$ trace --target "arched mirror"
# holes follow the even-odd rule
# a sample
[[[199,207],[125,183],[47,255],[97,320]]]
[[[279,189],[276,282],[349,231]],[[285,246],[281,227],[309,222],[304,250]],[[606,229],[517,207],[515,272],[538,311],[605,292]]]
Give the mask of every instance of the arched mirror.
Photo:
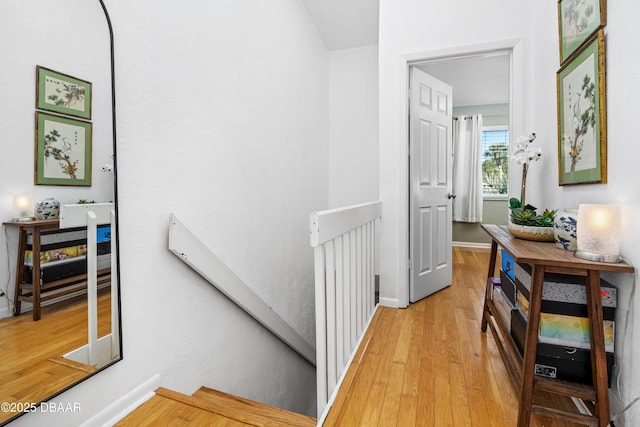
[[[36,404],[47,400],[121,359],[120,313],[119,309],[116,214],[115,108],[113,84],[113,38],[108,14],[102,0],[4,0],[0,2],[1,80],[0,112],[2,125],[3,162],[0,171],[0,217],[3,227],[0,248],[0,372],[0,425],[4,425]],[[80,222],[70,220],[79,211]]]

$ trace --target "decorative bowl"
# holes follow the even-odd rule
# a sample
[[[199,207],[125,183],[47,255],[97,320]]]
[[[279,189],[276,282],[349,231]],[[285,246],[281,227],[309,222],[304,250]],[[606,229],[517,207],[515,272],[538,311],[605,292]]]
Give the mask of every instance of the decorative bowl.
[[[525,240],[537,241],[546,242],[554,242],[554,227],[527,226],[515,224],[509,220],[508,227],[509,232],[517,238]]]

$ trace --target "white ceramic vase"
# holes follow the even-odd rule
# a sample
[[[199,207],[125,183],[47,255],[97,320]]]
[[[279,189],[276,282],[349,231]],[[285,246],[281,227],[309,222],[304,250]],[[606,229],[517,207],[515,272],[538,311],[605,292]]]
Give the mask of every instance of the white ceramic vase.
[[[578,213],[577,209],[565,209],[565,210],[556,214],[554,222],[554,236],[555,244],[558,248],[573,251],[577,250],[577,219]]]
[[[60,205],[58,201],[52,198],[48,198],[43,200],[36,203],[35,210],[35,216],[36,220],[57,219],[59,216]]]

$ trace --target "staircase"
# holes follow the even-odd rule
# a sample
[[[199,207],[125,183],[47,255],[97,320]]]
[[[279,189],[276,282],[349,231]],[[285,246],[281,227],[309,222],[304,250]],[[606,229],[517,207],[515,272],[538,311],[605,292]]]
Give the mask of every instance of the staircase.
[[[191,425],[216,426],[311,427],[316,425],[316,419],[229,394],[205,387],[201,387],[191,396],[187,395],[161,387],[156,390],[155,395],[116,424],[121,427],[128,426]]]

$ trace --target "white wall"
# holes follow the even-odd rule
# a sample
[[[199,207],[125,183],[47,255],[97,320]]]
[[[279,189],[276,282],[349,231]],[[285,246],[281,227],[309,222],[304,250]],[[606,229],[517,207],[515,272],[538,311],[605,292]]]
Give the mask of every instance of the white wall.
[[[531,26],[531,2],[523,0],[493,0],[486,2],[426,2],[415,0],[380,0],[380,38],[379,43],[380,71],[380,191],[383,202],[381,237],[381,300],[390,305],[405,305],[407,297],[408,277],[406,270],[408,256],[406,219],[408,214],[406,157],[407,153],[406,110],[406,61],[456,54],[485,49],[518,41],[526,48]],[[520,132],[522,117],[514,117],[513,132]]]
[[[16,1],[0,1],[0,39],[5,41],[2,45],[3,59],[0,63],[0,74],[5,80],[0,110],[4,151],[0,184],[0,218],[5,221],[15,217],[12,204],[14,195],[29,195],[34,202],[47,198],[54,198],[63,203],[76,203],[80,198],[100,202],[113,201],[113,175],[100,171],[103,164],[112,163],[111,87],[108,31],[99,2],[89,3],[82,0],[59,0],[56,5],[47,0],[33,0],[28,2]],[[92,183],[91,187],[34,185],[34,127],[36,88],[36,65],[45,67],[92,83],[92,121],[93,126],[92,157]],[[0,257],[2,264],[0,271],[0,288],[13,297],[17,239],[17,229],[6,227],[6,233],[0,234]],[[68,19],[68,10],[74,10],[85,19],[76,22],[73,32],[68,25],[59,25]],[[12,308],[5,297],[0,297],[0,317],[11,315]],[[62,50],[51,46],[66,46]]]
[[[330,162],[329,203],[331,208],[345,206],[377,200],[379,196],[378,173],[378,154],[379,150],[378,137],[379,122],[378,113],[378,45],[331,51],[330,56]]]
[[[312,256],[308,241],[308,214],[328,207],[329,97],[329,55],[302,2],[295,0],[264,2],[259,0],[193,1],[106,1],[115,31],[122,302],[123,344],[124,360],[55,399],[60,402],[81,402],[82,413],[57,415],[31,414],[21,418],[15,425],[42,425],[75,426],[158,372],[161,385],[189,394],[203,384],[303,413],[315,413],[315,369],[226,299],[167,250],[168,214],[173,212],[200,237],[241,278],[306,339],[315,346]]]
[[[640,152],[634,125],[637,113],[638,87],[631,83],[639,79],[640,62],[632,52],[637,52],[640,46],[640,36],[634,22],[640,5],[629,2],[608,3],[607,46],[607,106],[608,184],[558,187],[557,150],[556,73],[559,67],[558,52],[557,1],[535,2],[498,0],[480,3],[468,1],[460,8],[460,2],[425,2],[410,0],[382,0],[380,27],[380,141],[381,194],[383,199],[381,297],[393,302],[407,285],[402,274],[406,261],[399,256],[405,242],[400,220],[405,210],[404,187],[405,177],[401,173],[404,118],[400,115],[405,91],[400,83],[403,79],[403,58],[421,52],[433,53],[462,50],[466,46],[522,37],[524,67],[523,114],[519,127],[513,133],[536,131],[537,141],[544,149],[544,159],[531,168],[528,177],[528,198],[536,205],[552,208],[574,207],[583,202],[608,202],[621,204],[624,216],[623,255],[636,267],[640,266],[640,228],[635,220],[640,214],[640,183],[636,177],[637,161]],[[634,356],[640,349],[640,316],[633,315],[640,307],[637,296],[630,297],[634,275],[610,274],[605,277],[618,285],[620,307],[617,318],[617,372],[621,374],[621,388],[614,387],[610,393],[613,415],[640,394],[640,365]],[[640,416],[640,404],[633,407],[616,425],[632,425]],[[631,326],[628,335],[624,336],[624,318],[627,306],[631,308]]]

